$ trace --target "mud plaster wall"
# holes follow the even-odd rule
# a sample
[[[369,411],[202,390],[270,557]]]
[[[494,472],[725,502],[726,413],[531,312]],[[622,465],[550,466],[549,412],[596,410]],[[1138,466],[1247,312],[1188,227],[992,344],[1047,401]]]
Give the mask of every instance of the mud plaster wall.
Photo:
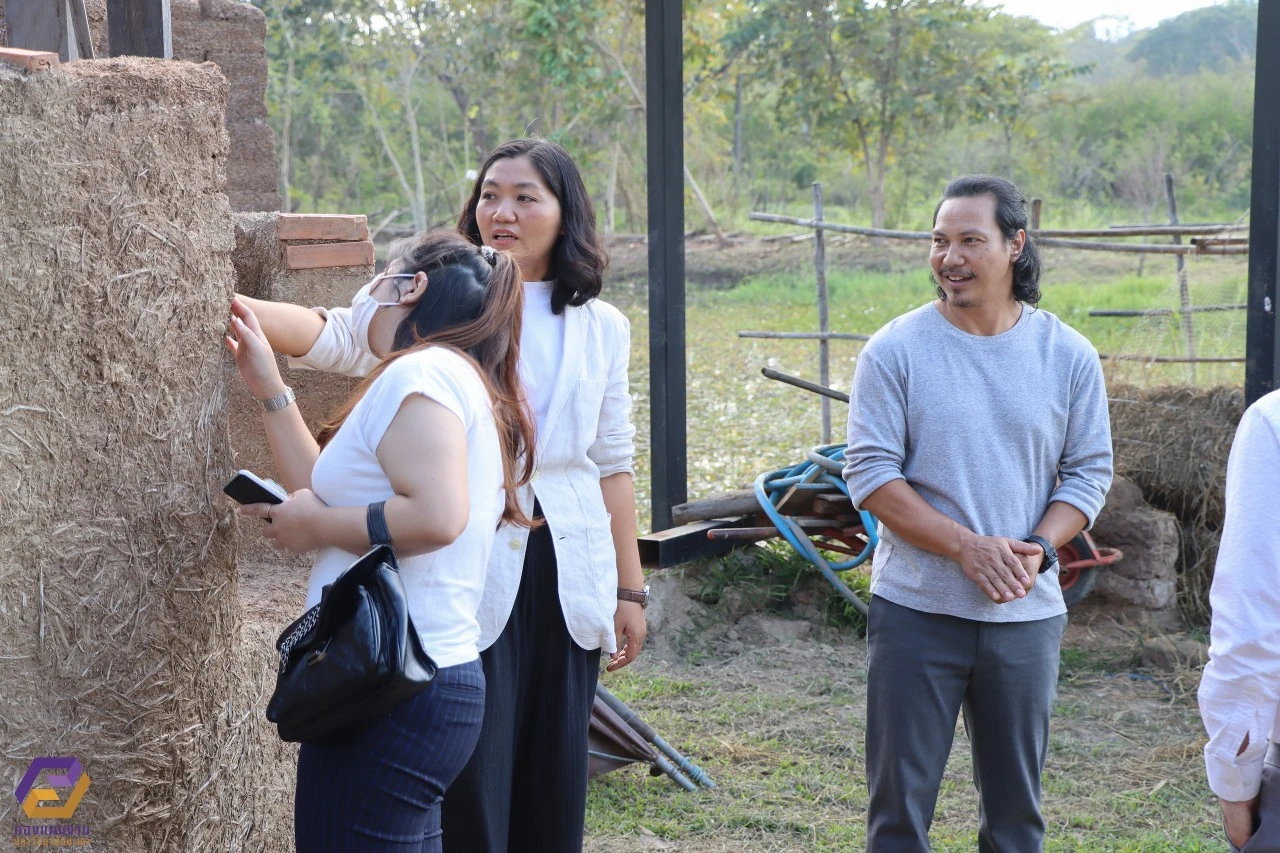
[[[213,64],[127,59],[78,62],[31,77],[0,67],[0,147],[10,168],[0,171],[0,610],[0,772],[11,790],[37,755],[75,755],[93,780],[74,816],[106,849],[207,851],[288,849],[290,825],[274,836],[271,820],[292,792],[290,757],[260,715],[270,671],[259,648],[242,647],[233,517],[219,489],[233,463],[227,427],[227,373],[221,343],[232,286],[233,231],[225,189],[227,84]],[[31,823],[8,796],[0,802],[0,822]]]
[[[171,0],[174,57],[194,62],[212,61],[220,67],[230,86],[226,120],[231,146],[227,174],[227,194],[234,211],[277,211],[280,207],[274,139],[265,104],[268,64],[265,47],[266,17],[263,11],[239,0],[214,0],[211,18],[202,18],[197,0]]]
[[[231,148],[227,171],[227,192],[233,211],[277,211],[280,206],[273,132],[268,121],[265,98],[269,67],[265,49],[266,13],[240,0],[214,0],[211,18],[202,18],[198,0],[171,0],[173,57],[198,63],[211,61],[219,66],[230,85],[226,119]],[[84,0],[96,57],[105,58],[108,52],[107,0]],[[5,0],[0,0],[0,45],[9,44],[4,20]]]

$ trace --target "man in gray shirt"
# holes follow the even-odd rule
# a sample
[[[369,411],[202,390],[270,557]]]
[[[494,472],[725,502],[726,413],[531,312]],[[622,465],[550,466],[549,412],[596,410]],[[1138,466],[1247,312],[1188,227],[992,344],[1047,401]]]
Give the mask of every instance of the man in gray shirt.
[[[952,180],[936,210],[930,258],[938,299],[893,320],[874,335],[858,359],[851,397],[845,475],[853,502],[879,518],[881,538],[872,562],[866,748],[869,792],[867,849],[872,853],[929,850],[928,834],[959,711],[963,709],[980,801],[980,852],[1031,853],[1042,849],[1045,826],[1040,810],[1040,778],[1045,759],[1066,609],[1057,579],[1055,550],[1093,522],[1105,499],[1113,472],[1106,394],[1097,352],[1087,339],[1038,307],[1040,262],[1027,228],[1025,203],[1015,185],[999,177],[967,176]]]

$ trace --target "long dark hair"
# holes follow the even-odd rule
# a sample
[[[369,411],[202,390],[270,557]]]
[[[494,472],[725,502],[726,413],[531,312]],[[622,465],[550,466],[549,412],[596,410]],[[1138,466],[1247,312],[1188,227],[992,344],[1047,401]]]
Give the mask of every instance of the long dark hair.
[[[949,199],[983,196],[991,196],[996,202],[996,221],[1005,241],[1012,240],[1020,229],[1026,233],[1023,251],[1013,263],[1013,295],[1016,300],[1035,306],[1042,299],[1038,284],[1041,272],[1041,262],[1038,250],[1030,232],[1026,201],[1018,187],[1006,179],[990,175],[965,175],[954,179],[947,185],[934,211],[934,225],[943,202]],[[935,283],[939,297],[946,300],[945,290]]]
[[[579,170],[566,150],[556,143],[541,139],[525,138],[506,142],[493,149],[478,172],[473,190],[458,219],[457,231],[478,245],[482,242],[476,215],[483,183],[491,166],[499,160],[525,156],[538,172],[543,182],[560,203],[562,232],[553,246],[549,274],[555,281],[552,297],[552,311],[561,314],[566,305],[581,306],[598,296],[602,288],[604,271],[609,258],[597,234],[594,208]]]
[[[520,509],[516,496],[517,489],[529,481],[533,473],[535,438],[533,423],[518,374],[519,348],[524,297],[519,266],[510,253],[482,250],[452,231],[436,231],[418,235],[392,248],[399,255],[388,264],[388,270],[397,273],[427,273],[429,281],[425,292],[399,326],[394,337],[394,350],[371,372],[334,418],[323,424],[316,438],[321,447],[328,443],[375,380],[395,359],[434,345],[456,350],[474,363],[490,394],[502,452],[505,503],[502,522],[531,527],[534,522]]]

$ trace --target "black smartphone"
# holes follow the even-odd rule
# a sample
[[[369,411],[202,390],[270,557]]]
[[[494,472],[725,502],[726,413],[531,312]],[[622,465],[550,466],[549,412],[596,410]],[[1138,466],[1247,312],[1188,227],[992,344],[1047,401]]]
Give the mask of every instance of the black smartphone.
[[[263,479],[246,470],[241,470],[222,488],[226,494],[241,504],[254,504],[258,503],[279,504],[288,498],[287,492],[277,483],[269,479]]]

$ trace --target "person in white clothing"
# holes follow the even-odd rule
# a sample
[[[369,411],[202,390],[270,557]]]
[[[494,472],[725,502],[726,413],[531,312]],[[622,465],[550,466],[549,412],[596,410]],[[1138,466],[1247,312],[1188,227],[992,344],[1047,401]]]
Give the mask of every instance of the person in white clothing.
[[[1280,743],[1273,742],[1280,736],[1280,562],[1280,528],[1273,517],[1280,492],[1280,390],[1263,396],[1246,410],[1237,429],[1227,467],[1225,519],[1210,594],[1212,612],[1210,652],[1198,692],[1200,710],[1209,738],[1204,751],[1209,786],[1220,799],[1226,833],[1233,849],[1259,853],[1280,853]]]
[[[262,534],[276,546],[297,553],[316,552],[306,606],[318,604],[324,589],[373,544],[391,544],[397,555],[413,624],[439,672],[428,687],[340,743],[303,743],[299,752],[295,806],[295,837],[298,851],[440,851],[443,795],[468,760],[480,735],[486,690],[478,649],[481,633],[479,614],[496,530],[502,524],[525,530],[535,523],[521,507],[518,491],[532,475],[533,424],[518,381],[519,335],[523,299],[518,266],[512,255],[479,248],[453,232],[442,232],[413,238],[381,274],[363,288],[353,304],[353,331],[374,355],[385,356],[341,412],[312,438],[278,370],[271,346],[250,306],[238,298],[232,302],[232,329],[226,340],[250,392],[264,403],[264,424],[277,466],[291,495],[283,503],[246,505],[240,513],[263,520]]]
[[[621,312],[599,300],[607,258],[596,234],[594,210],[578,169],[563,147],[544,140],[522,139],[499,145],[485,161],[459,220],[458,231],[474,243],[512,252],[526,280],[520,376],[537,424],[536,469],[531,483],[520,491],[521,509],[546,518],[547,526],[533,531],[507,526],[499,532],[480,609],[482,659],[488,684],[483,736],[473,758],[449,792],[444,809],[444,848],[451,853],[576,853],[582,846],[587,774],[587,733],[602,649],[608,653],[610,672],[635,661],[645,640],[644,585],[636,539],[628,370],[630,326]],[[269,340],[296,365],[353,375],[365,374],[372,360],[356,331],[352,308],[315,309],[254,301]]]

